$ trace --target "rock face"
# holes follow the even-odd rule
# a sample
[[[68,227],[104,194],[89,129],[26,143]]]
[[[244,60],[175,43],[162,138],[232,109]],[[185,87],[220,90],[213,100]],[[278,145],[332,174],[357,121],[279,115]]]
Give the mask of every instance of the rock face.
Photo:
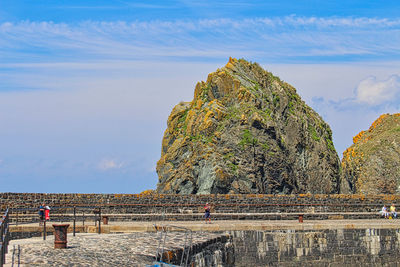
[[[293,87],[261,68],[258,64],[230,58],[226,66],[209,75],[206,82],[196,84],[193,102],[182,102],[173,108],[167,123],[168,127],[163,136],[161,157],[157,164],[157,172],[160,179],[156,190],[160,193],[201,194],[222,193],[338,193],[340,189],[340,161],[333,145],[330,127],[323,121],[321,117],[303,102]]]
[[[367,131],[362,131],[353,138],[353,145],[348,148],[343,154],[342,164],[343,172],[343,179],[348,182],[350,189],[352,193],[369,194],[400,194],[400,113],[391,115],[385,114],[380,116],[371,126]]]

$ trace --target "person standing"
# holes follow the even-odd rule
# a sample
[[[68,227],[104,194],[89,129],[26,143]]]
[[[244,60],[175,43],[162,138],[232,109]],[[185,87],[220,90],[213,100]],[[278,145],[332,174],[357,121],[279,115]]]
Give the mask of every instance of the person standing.
[[[207,202],[204,208],[205,212],[204,217],[205,215],[205,223],[207,223],[207,219],[209,223],[211,223],[210,210],[211,206],[210,208],[209,202],[208,204]]]
[[[45,219],[46,221],[50,220],[50,214],[49,216],[50,208],[47,204],[44,209],[45,213]]]
[[[39,224],[41,225],[44,220],[45,212],[45,205],[46,204],[42,203],[39,208],[39,213],[38,211],[40,221]]]

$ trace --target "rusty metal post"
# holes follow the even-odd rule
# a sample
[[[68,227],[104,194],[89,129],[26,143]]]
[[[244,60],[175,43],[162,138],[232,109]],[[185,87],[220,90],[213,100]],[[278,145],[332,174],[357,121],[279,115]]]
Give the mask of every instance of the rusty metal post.
[[[51,225],[54,227],[54,235],[55,239],[54,240],[54,248],[67,248],[67,230],[69,226],[69,224],[55,224]]]
[[[74,206],[73,213],[74,217],[73,222],[73,236],[77,235],[75,234],[76,232],[76,206]]]

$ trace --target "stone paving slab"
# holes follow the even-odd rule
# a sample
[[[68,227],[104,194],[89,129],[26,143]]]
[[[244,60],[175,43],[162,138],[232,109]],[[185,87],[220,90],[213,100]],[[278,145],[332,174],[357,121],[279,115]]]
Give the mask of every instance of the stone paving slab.
[[[68,234],[68,249],[54,249],[54,237],[52,236],[45,241],[41,238],[34,238],[15,240],[10,241],[9,252],[7,255],[5,267],[11,267],[13,262],[17,266],[18,245],[20,249],[20,259],[21,267],[30,266],[39,266],[43,267],[58,266],[118,266],[146,266],[146,264],[150,264],[155,260],[155,256],[159,242],[159,233],[146,232],[121,234],[78,234],[74,237]],[[173,232],[168,234],[165,245],[165,250],[172,250],[182,248],[185,243],[185,233],[181,232]],[[193,243],[201,243],[213,238],[220,236],[220,234],[199,232],[193,234]]]

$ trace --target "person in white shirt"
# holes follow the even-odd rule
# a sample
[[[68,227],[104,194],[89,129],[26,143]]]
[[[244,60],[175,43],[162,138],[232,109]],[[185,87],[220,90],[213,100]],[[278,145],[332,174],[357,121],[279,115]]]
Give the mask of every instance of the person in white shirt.
[[[383,209],[380,211],[382,217],[386,218],[386,220],[389,216],[389,213],[386,206],[385,205],[381,208]]]

